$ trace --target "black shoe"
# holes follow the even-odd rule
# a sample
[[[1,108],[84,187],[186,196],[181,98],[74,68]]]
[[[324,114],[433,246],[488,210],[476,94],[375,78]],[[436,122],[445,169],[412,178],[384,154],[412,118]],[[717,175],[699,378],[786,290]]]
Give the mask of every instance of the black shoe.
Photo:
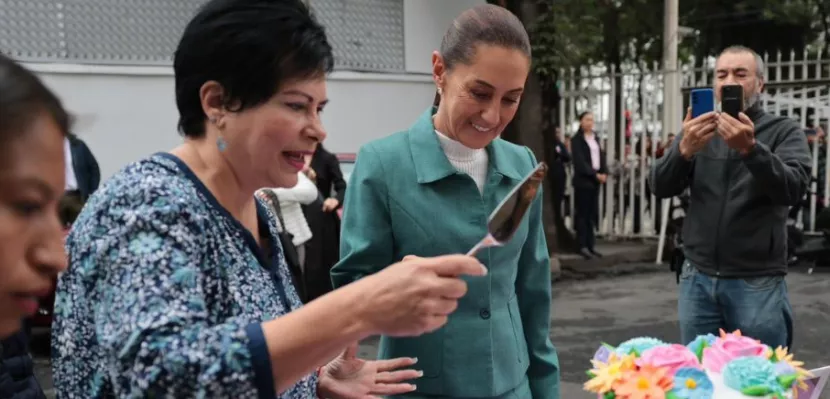
[[[579,253],[585,260],[589,260],[595,257],[594,256],[587,248],[582,248]]]
[[[604,256],[595,250],[591,249],[589,251],[594,257],[598,258],[602,258]]]

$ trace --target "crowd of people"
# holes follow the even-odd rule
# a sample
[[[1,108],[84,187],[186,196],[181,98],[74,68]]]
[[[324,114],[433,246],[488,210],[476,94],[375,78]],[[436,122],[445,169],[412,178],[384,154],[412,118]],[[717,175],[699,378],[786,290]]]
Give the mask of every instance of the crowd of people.
[[[551,279],[540,191],[511,241],[473,256],[462,255],[487,233],[487,217],[507,193],[538,164],[533,152],[498,137],[516,114],[531,66],[531,45],[520,19],[497,5],[478,5],[458,15],[431,57],[437,96],[410,128],[362,146],[347,189],[336,160],[322,145],[327,135],[319,117],[327,105],[326,76],[335,62],[328,38],[303,1],[210,0],[187,25],[174,55],[175,91],[182,145],[127,165],[97,188],[97,177],[82,183],[65,165],[90,150],[74,150],[69,117],[59,101],[35,75],[5,55],[0,60],[0,338],[12,337],[59,273],[51,346],[55,388],[61,398],[123,397],[358,398],[405,395],[414,398],[559,398],[560,364],[550,336]],[[686,227],[686,260],[680,286],[679,312],[684,343],[697,334],[738,329],[773,346],[792,344],[792,313],[786,296],[784,216],[808,184],[809,156],[806,139],[794,121],[766,114],[755,100],[763,87],[763,62],[751,49],[732,47],[718,56],[715,85],[741,84],[748,100],[738,119],[717,111],[684,120],[683,130],[651,169],[648,183],[657,197],[670,197],[693,185]],[[574,162],[579,242],[586,256],[598,256],[594,243],[599,188],[609,175],[590,113],[584,113],[570,145],[556,148]],[[37,393],[30,365],[21,372],[0,368],[0,398]],[[58,207],[74,176],[72,189],[84,203],[66,238]],[[362,360],[355,355],[358,341],[376,334],[382,336],[378,360]]]

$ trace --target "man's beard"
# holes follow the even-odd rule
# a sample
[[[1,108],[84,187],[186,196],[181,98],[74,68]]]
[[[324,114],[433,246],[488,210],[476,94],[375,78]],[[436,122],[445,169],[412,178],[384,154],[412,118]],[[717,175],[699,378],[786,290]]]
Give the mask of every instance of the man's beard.
[[[743,110],[747,110],[758,102],[760,101],[760,94],[757,89],[760,83],[756,82],[753,86],[752,90],[752,94],[748,95],[744,94],[744,99]]]

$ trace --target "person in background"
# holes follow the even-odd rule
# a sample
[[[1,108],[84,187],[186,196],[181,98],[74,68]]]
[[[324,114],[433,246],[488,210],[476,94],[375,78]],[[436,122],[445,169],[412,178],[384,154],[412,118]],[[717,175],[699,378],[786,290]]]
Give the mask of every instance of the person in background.
[[[718,334],[719,329],[730,331],[738,330],[772,347],[792,347],[793,319],[785,278],[787,267],[786,220],[789,208],[801,200],[809,182],[811,162],[806,136],[795,120],[768,114],[763,110],[759,98],[764,86],[765,66],[762,58],[750,48],[735,46],[724,49],[716,60],[714,82],[715,99],[721,101],[721,89],[727,85],[740,85],[743,90],[743,111],[735,118],[726,113],[713,111],[693,118],[689,107],[680,135],[650,170],[649,184],[657,198],[670,198],[681,194],[686,188],[691,187],[689,204],[683,224],[683,247],[685,258],[680,277],[678,312],[682,344],[687,344],[699,335]]]
[[[304,212],[312,233],[312,237],[307,243],[305,267],[305,280],[308,290],[307,294],[310,300],[324,295],[333,289],[330,277],[331,268],[336,264],[339,258],[341,220],[337,212],[343,205],[347,184],[343,177],[339,162],[336,156],[325,149],[321,143],[317,145],[311,160],[309,173],[313,175],[320,196],[317,201],[303,207]]]
[[[309,178],[310,168],[298,173],[298,183],[292,188],[268,188],[260,190],[270,198],[272,194],[274,199],[268,201],[277,218],[279,231],[288,232],[292,242],[282,244],[292,246],[297,252],[298,269],[294,272],[299,274],[295,279],[298,291],[305,303],[309,300],[307,293],[308,289],[305,281],[306,273],[303,269],[307,252],[306,243],[312,238],[312,234],[302,209],[302,205],[308,205],[316,201],[319,195],[316,185]]]
[[[574,191],[574,200],[575,214],[574,223],[581,255],[586,259],[603,256],[595,248],[595,230],[599,223],[599,206],[600,186],[607,181],[608,170],[599,140],[593,130],[594,126],[594,118],[591,112],[585,111],[578,116],[580,126],[572,139],[572,153],[573,171],[572,184]]]
[[[66,195],[78,198],[84,204],[87,200],[98,187],[100,183],[100,171],[99,166],[94,156],[84,141],[70,132],[64,140],[64,144],[66,179]]]
[[[527,33],[516,15],[497,5],[478,5],[460,14],[445,33],[440,49],[432,54],[433,76],[439,94],[438,103],[426,110],[408,130],[366,144],[359,150],[346,198],[341,245],[341,259],[331,272],[335,287],[347,288],[385,271],[386,265],[398,260],[451,253],[465,253],[487,234],[488,216],[503,199],[538,163],[529,148],[514,145],[499,137],[517,111],[531,64],[531,51]],[[511,240],[502,247],[483,250],[477,256],[491,271],[486,279],[469,279],[469,292],[444,328],[417,338],[381,337],[379,353],[381,359],[415,355],[424,374],[410,398],[516,398],[559,399],[559,359],[550,338],[551,281],[550,260],[543,227],[541,189]]]
[[[41,399],[44,395],[34,375],[34,365],[28,349],[28,335],[22,324],[24,319],[34,314],[38,308],[38,299],[49,294],[54,277],[66,267],[66,257],[63,245],[63,229],[57,210],[65,185],[63,141],[69,131],[69,117],[58,99],[35,75],[4,55],[0,53],[0,341],[0,399]]]
[[[564,139],[562,136],[561,128],[557,126],[555,129],[554,146],[554,161],[551,167],[551,172],[556,183],[553,194],[556,208],[560,215],[564,215],[562,204],[565,197],[567,176],[566,169],[566,164],[571,163],[571,157],[569,152],[564,143]]]
[[[53,373],[58,398],[136,397],[199,398],[361,398],[410,392],[419,374],[411,357],[369,362],[356,358],[357,342],[372,335],[416,336],[443,326],[467,288],[460,275],[482,275],[487,272],[477,259],[461,255],[406,260],[391,266],[383,273],[303,305],[297,295],[280,244],[274,216],[254,194],[260,187],[295,187],[306,156],[327,136],[319,119],[327,101],[326,76],[335,61],[325,32],[302,0],[212,0],[203,5],[186,26],[174,56],[173,68],[182,144],[170,152],[155,154],[124,167],[95,192],[77,219],[67,240],[71,266],[60,276],[52,331]]]

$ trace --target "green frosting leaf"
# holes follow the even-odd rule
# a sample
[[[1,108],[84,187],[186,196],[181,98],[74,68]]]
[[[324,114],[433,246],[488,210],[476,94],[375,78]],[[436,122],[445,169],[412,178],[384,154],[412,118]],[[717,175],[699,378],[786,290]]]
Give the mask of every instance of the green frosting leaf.
[[[604,342],[600,345],[602,346],[609,350],[613,352],[616,348]]]
[[[782,388],[786,390],[791,388],[797,379],[797,375],[795,374],[791,374],[787,375],[783,375],[778,377],[777,379]]]
[[[633,349],[628,353],[632,355],[633,355],[637,358],[641,357],[640,356],[640,352],[638,350],[634,349]]]
[[[766,396],[772,393],[772,390],[768,387],[761,385],[758,385],[745,388],[741,391],[744,395],[758,397],[762,396]]]
[[[708,345],[707,341],[701,340],[701,343],[697,349],[697,351],[696,355],[698,359],[698,361],[702,363],[703,361],[703,352],[704,350]]]
[[[592,371],[588,370],[587,372],[586,370],[586,374],[591,378],[595,378],[596,376]]]
[[[615,392],[611,391],[604,393],[603,399],[615,399],[616,397],[616,396]]]
[[[665,395],[665,399],[680,399],[677,395],[677,394],[672,391],[670,391]]]

